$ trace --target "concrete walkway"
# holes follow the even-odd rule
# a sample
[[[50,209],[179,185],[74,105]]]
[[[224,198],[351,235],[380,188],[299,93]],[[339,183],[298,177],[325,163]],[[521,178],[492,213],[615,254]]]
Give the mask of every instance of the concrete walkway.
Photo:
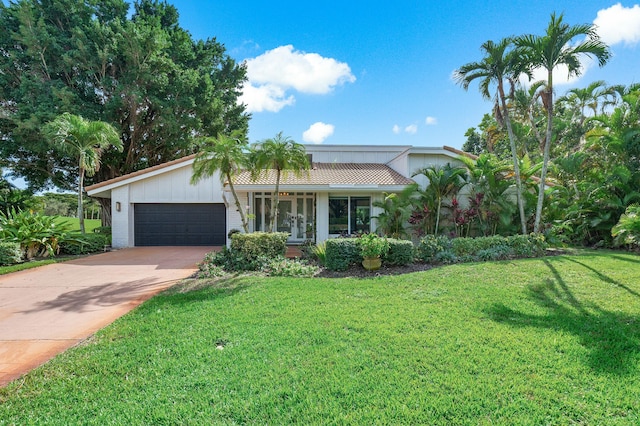
[[[91,256],[66,262],[0,276],[0,387],[6,384],[80,342],[126,313],[147,299],[178,281],[191,275],[197,270],[196,263],[202,260],[206,253],[215,249],[214,247],[136,247]]]

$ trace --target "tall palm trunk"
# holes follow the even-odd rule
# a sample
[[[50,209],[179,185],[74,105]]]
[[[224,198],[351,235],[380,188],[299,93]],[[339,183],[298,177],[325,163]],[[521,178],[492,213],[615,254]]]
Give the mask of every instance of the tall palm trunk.
[[[547,124],[545,142],[543,153],[543,163],[541,171],[541,175],[536,209],[536,213],[534,225],[534,232],[539,233],[540,229],[542,210],[544,202],[544,195],[547,171],[550,154],[550,149],[552,134],[553,108],[553,97],[552,72],[549,70],[548,79],[548,86],[545,94],[546,100],[547,110]]]
[[[438,203],[436,219],[434,235],[438,235],[439,224],[440,218],[441,206],[442,202],[442,198],[440,197],[438,197]]]
[[[81,158],[80,162],[79,171],[78,194],[78,202],[77,213],[79,221],[80,230],[83,235],[85,232],[84,214],[83,207],[83,183],[85,170],[83,166],[82,167],[83,161]]]
[[[516,194],[521,223],[521,231],[524,236],[527,232],[526,221],[522,192],[522,187],[519,163],[515,141],[515,136],[513,132],[510,116],[506,103],[503,85],[501,79],[498,84],[499,93],[501,104],[510,142],[513,163],[516,182]]]
[[[269,231],[272,232],[277,231],[277,220],[279,201],[279,189],[281,173],[281,169],[276,169],[276,181],[274,199],[273,197],[274,202],[271,209]]]
[[[245,233],[249,233],[247,220],[243,209],[239,201],[237,194],[233,185],[231,177],[229,173],[227,173],[226,176],[231,191],[235,201],[236,207],[240,215],[243,228]]]

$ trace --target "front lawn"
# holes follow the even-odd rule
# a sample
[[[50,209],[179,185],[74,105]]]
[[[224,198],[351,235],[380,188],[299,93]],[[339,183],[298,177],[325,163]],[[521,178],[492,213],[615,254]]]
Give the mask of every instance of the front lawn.
[[[79,221],[77,217],[64,217],[60,216],[56,221],[58,223],[67,225],[71,231],[79,231],[80,229]],[[101,226],[101,219],[85,219],[85,232],[92,233],[94,229]]]
[[[631,425],[640,421],[640,257],[628,253],[588,252],[580,255],[448,266],[400,276],[359,279],[232,278],[212,283],[191,280],[149,301],[79,347],[73,349],[0,391],[0,423],[19,424],[464,424],[538,425],[542,424]]]

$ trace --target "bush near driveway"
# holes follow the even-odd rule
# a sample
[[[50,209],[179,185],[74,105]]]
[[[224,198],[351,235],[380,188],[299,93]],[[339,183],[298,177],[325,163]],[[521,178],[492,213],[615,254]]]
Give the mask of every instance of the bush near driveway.
[[[19,244],[15,242],[5,241],[0,241],[0,265],[10,265],[15,264],[21,262],[22,258],[22,251]]]

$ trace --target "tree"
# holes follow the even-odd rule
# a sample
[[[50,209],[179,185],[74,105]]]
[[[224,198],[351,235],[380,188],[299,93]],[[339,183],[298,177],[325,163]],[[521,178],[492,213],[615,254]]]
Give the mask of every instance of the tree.
[[[532,68],[542,68],[548,73],[545,88],[542,94],[542,101],[547,114],[547,121],[545,141],[543,151],[543,162],[533,232],[540,232],[540,228],[550,150],[553,134],[554,107],[553,102],[553,72],[558,66],[563,65],[567,67],[569,77],[581,75],[582,67],[580,60],[581,56],[588,56],[597,59],[599,66],[605,66],[610,56],[610,52],[606,44],[601,41],[592,24],[584,24],[571,26],[563,22],[563,15],[556,16],[553,12],[545,34],[541,36],[531,35],[520,36],[515,39],[515,43],[519,50],[524,64]],[[573,40],[580,36],[586,36],[585,40],[572,44]]]
[[[233,196],[237,210],[240,214],[243,228],[245,233],[249,233],[247,217],[239,199],[233,184],[233,181],[238,174],[248,163],[248,146],[245,135],[239,131],[234,131],[231,136],[220,134],[216,138],[210,137],[204,139],[201,151],[197,154],[193,164],[193,171],[191,182],[196,183],[205,177],[209,177],[215,174],[215,172],[220,172],[220,180],[222,184],[228,183]]]
[[[0,5],[0,157],[12,161],[8,166],[16,176],[24,177],[31,188],[42,189],[54,185],[68,190],[74,186],[72,170],[76,166],[67,158],[59,157],[42,136],[42,127],[63,111],[114,124],[118,129],[124,148],[123,153],[112,150],[104,153],[101,168],[90,181],[95,183],[197,152],[200,136],[230,134],[234,130],[247,130],[249,116],[237,101],[246,77],[246,69],[226,54],[224,46],[214,39],[196,40],[179,25],[177,8],[163,1],[151,0],[136,0],[132,14],[124,0],[87,1],[57,0],[22,0]]]
[[[84,175],[92,176],[99,170],[101,158],[103,151],[110,147],[114,147],[118,151],[122,151],[122,142],[116,129],[108,123],[97,121],[90,121],[76,115],[64,113],[45,126],[44,133],[54,147],[60,150],[63,154],[71,156],[76,160],[78,168],[78,207],[77,211],[81,232],[85,233],[83,205]]]
[[[506,38],[497,43],[490,41],[485,42],[481,47],[485,54],[481,62],[472,62],[465,65],[455,71],[454,77],[466,91],[473,80],[480,79],[480,92],[485,99],[491,99],[492,96],[489,89],[492,84],[496,85],[494,113],[498,122],[506,124],[510,145],[513,165],[516,181],[516,194],[520,217],[522,235],[527,233],[518,157],[515,137],[506,100],[504,85],[506,79],[510,86],[510,93],[514,92],[516,82],[525,69],[519,60],[518,52],[509,49],[513,40]]]
[[[275,137],[261,141],[253,146],[252,157],[251,161],[252,165],[252,176],[255,179],[273,169],[276,174],[276,180],[274,196],[269,221],[269,228],[272,232],[276,223],[279,203],[279,190],[281,178],[286,177],[290,172],[297,176],[301,176],[304,170],[308,170],[310,166],[309,160],[303,145],[297,143],[290,138],[285,136],[280,132]]]
[[[466,174],[466,169],[462,167],[454,167],[447,163],[445,166],[431,166],[417,170],[412,176],[423,175],[429,180],[428,186],[422,191],[423,196],[435,199],[436,203],[436,222],[434,232],[437,236],[439,229],[440,217],[441,213],[441,209],[444,199],[456,193],[465,183],[463,178]]]

